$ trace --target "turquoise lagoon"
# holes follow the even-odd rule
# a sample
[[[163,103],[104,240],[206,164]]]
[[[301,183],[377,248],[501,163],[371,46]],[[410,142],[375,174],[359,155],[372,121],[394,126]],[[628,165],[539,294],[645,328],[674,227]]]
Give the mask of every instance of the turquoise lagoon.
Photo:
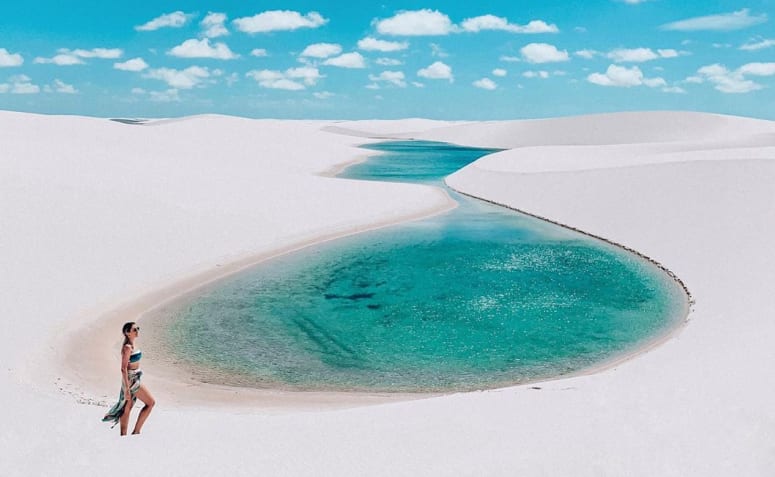
[[[201,381],[264,388],[388,392],[420,392],[482,389],[561,376],[583,370],[625,354],[668,332],[684,316],[687,299],[681,287],[651,263],[609,244],[501,207],[447,191],[461,206],[445,214],[319,244],[268,261],[223,281],[164,311],[168,318],[163,338],[178,363],[193,370]],[[343,171],[341,178],[419,182],[443,187],[443,177],[493,150],[458,147],[441,143],[406,141],[366,146],[383,153]]]

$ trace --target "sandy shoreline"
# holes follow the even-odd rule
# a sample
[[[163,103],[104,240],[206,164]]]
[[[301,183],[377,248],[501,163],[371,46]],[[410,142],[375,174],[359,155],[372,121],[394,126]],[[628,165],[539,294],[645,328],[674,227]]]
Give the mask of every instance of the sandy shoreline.
[[[447,199],[443,206],[391,220],[377,222],[372,225],[320,235],[298,243],[286,244],[282,247],[248,256],[233,262],[218,265],[213,269],[177,280],[101,314],[86,327],[71,331],[65,340],[66,358],[59,374],[71,381],[86,402],[95,401],[90,396],[104,392],[105,377],[115,375],[121,340],[117,332],[125,322],[136,321],[152,333],[157,327],[150,323],[146,317],[160,307],[196,294],[203,288],[209,287],[273,258],[333,240],[405,222],[423,219],[446,212],[458,206],[442,189],[434,188]],[[193,378],[181,367],[173,365],[169,356],[157,359],[146,353],[144,369],[152,369],[144,379],[154,391],[156,396],[175,406],[196,406],[209,405],[268,410],[303,410],[344,408],[400,400],[422,399],[439,395],[438,393],[387,393],[287,391],[280,389],[260,389],[204,383]],[[324,175],[334,174],[351,164],[362,162],[362,158],[335,167]],[[112,396],[102,394],[101,406],[109,403]],[[162,351],[157,345],[154,351]]]
[[[68,363],[78,363],[63,368],[62,375],[72,379],[85,395],[93,394],[115,369],[115,350],[121,346],[116,331],[126,321],[136,321],[144,327],[144,335],[151,337],[161,334],[165,325],[153,322],[159,318],[153,314],[168,304],[177,303],[198,295],[204,289],[217,286],[219,282],[244,272],[268,260],[325,242],[409,221],[419,220],[447,212],[458,205],[449,195],[447,205],[434,210],[353,230],[318,236],[296,244],[287,244],[280,248],[219,265],[214,269],[175,281],[112,310],[97,319],[87,332],[77,330],[68,344]],[[208,383],[196,378],[191,369],[174,363],[175,359],[159,340],[153,340],[153,346],[146,340],[140,340],[146,350],[145,367],[153,371],[144,378],[158,398],[174,406],[191,407],[242,408],[273,412],[303,410],[339,409],[397,401],[405,401],[473,391],[415,392],[319,391],[284,390],[281,386],[258,389],[254,387]],[[494,383],[477,391],[533,384],[595,374],[612,368],[651,350],[680,333],[688,320],[690,306],[693,302],[689,291],[679,277],[658,262],[630,248],[544,217],[540,217],[451,188],[460,194],[495,204],[601,241],[640,258],[651,266],[655,266],[681,287],[686,295],[685,306],[675,312],[675,316],[665,329],[646,341],[586,368],[557,376],[532,379],[519,382]],[[334,177],[351,165],[361,163],[379,152],[375,151],[336,165],[320,174],[326,177]],[[108,398],[102,405],[110,403]]]
[[[9,417],[0,436],[0,473],[11,475],[246,475],[423,475],[725,476],[766,477],[775,471],[775,379],[766,366],[775,359],[775,304],[770,297],[775,275],[775,201],[775,122],[701,113],[669,112],[624,113],[559,119],[456,124],[431,121],[343,122],[254,120],[206,115],[138,128],[103,119],[0,113],[2,222],[0,321],[0,401]],[[632,248],[664,265],[683,280],[695,299],[690,320],[653,348],[595,373],[488,391],[447,394],[424,399],[378,401],[339,406],[346,396],[282,407],[198,402],[187,384],[160,400],[141,438],[123,439],[98,420],[117,391],[116,324],[160,301],[223,274],[223,265],[276,251],[278,244],[300,244],[321,235],[349,232],[442,206],[449,199],[422,187],[331,179],[316,175],[363,155],[355,146],[369,136],[404,136],[501,149],[446,179],[455,190],[555,221]],[[358,139],[320,130],[332,124],[341,132],[364,131]],[[116,469],[129,453],[133,458],[130,470]],[[103,327],[105,335],[96,348],[89,344]],[[149,381],[163,372],[147,363]]]

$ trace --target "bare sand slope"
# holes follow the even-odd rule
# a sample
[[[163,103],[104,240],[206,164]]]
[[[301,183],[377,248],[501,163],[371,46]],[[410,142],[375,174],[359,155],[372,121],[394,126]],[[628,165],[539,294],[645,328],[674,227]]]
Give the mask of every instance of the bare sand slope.
[[[62,355],[60,344],[73,330],[88,329],[103,312],[177,279],[291,243],[444,208],[445,198],[428,188],[327,179],[314,175],[364,153],[352,147],[355,138],[320,131],[327,126],[358,130],[346,123],[255,121],[221,117],[203,117],[154,125],[126,125],[103,120],[4,113],[0,114],[1,310],[0,359],[0,402],[7,418],[0,436],[0,475],[410,475],[769,476],[775,471],[775,379],[769,371],[775,338],[775,306],[768,295],[775,277],[775,227],[773,122],[691,113],[633,113],[552,120],[443,126],[395,122],[367,133],[380,136],[407,133],[427,139],[512,149],[484,158],[447,179],[450,185],[460,190],[556,220],[630,246],[660,261],[686,281],[697,302],[686,329],[662,346],[602,373],[526,386],[340,410],[271,412],[262,408],[195,406],[160,401],[141,438],[120,439],[97,421],[105,408],[88,404],[84,383],[60,380],[49,371],[79,365],[78,356]],[[105,394],[114,395],[118,369],[104,380]]]

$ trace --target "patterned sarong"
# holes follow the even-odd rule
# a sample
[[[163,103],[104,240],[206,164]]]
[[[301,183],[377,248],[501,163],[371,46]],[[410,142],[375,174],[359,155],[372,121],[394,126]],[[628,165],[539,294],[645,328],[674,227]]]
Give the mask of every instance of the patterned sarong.
[[[108,411],[102,419],[103,422],[113,422],[112,429],[118,423],[120,418],[124,412],[127,400],[124,394],[124,387],[122,384],[117,403]],[[138,369],[139,370],[128,370],[128,377],[130,388],[130,393],[133,404],[137,401],[136,393],[140,386],[141,382],[142,371]]]

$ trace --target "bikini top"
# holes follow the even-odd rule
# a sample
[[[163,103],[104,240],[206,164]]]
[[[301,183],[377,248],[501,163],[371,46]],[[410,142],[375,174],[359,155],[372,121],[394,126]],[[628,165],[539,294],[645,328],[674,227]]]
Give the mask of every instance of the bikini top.
[[[129,359],[129,363],[135,363],[139,361],[142,357],[142,351],[140,350],[134,350],[130,355]]]

